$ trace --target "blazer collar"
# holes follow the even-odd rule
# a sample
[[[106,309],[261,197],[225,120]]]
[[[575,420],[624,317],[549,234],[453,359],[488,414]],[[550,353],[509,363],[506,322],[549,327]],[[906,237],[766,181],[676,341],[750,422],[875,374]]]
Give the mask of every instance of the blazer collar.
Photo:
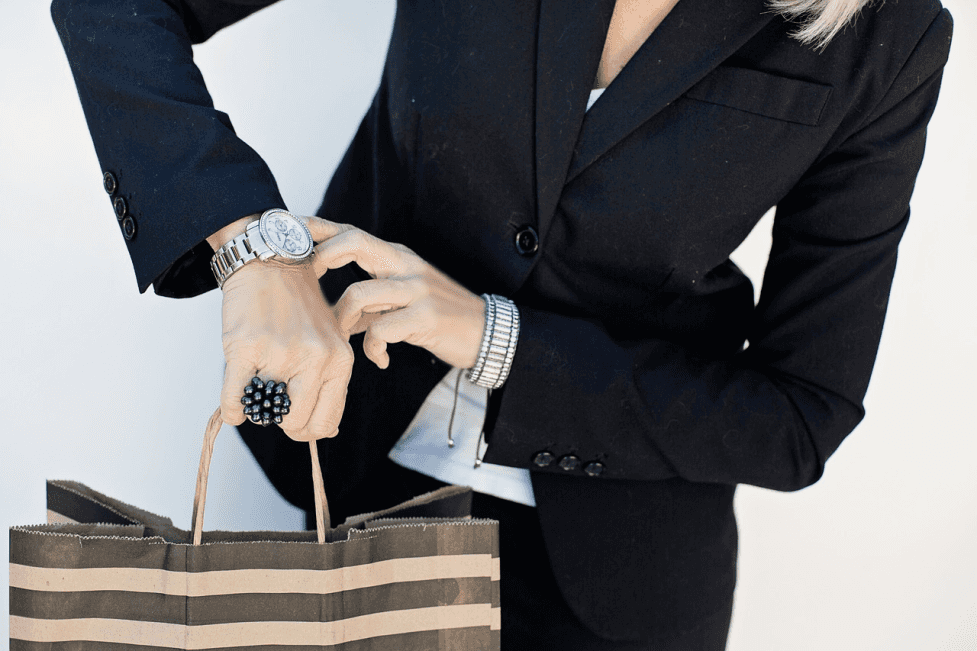
[[[764,9],[764,0],[680,0],[623,69],[588,114],[585,109],[598,66],[615,0],[541,0],[537,64],[536,126],[536,174],[539,227],[542,235],[547,229],[564,186],[609,149],[688,90],[703,77],[741,47],[774,17]]]

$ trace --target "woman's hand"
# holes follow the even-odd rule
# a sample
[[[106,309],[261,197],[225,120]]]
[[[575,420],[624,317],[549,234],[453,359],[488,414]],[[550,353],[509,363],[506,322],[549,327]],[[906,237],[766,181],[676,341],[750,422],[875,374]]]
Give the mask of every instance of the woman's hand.
[[[333,312],[323,296],[311,260],[291,265],[272,260],[264,261],[254,260],[233,273],[224,283],[222,312],[223,328],[222,342],[227,363],[221,398],[222,420],[236,426],[245,420],[241,400],[244,388],[254,376],[287,382],[291,405],[280,426],[290,438],[301,442],[335,436],[345,407],[346,392],[354,358],[346,335],[340,331]]]
[[[352,226],[311,217],[308,224],[314,240],[323,242],[316,247],[312,262],[317,276],[354,261],[373,278],[350,285],[333,308],[340,327],[348,335],[364,332],[364,353],[382,369],[390,363],[386,348],[388,343],[405,342],[424,348],[445,362],[459,368],[469,368],[475,365],[485,324],[485,300],[474,294],[426,262],[405,246],[386,242]]]

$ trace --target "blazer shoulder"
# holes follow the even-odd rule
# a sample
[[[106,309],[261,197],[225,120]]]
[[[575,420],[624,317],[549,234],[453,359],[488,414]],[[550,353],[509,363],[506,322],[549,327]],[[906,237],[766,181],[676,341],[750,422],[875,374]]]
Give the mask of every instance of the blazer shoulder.
[[[952,17],[939,0],[876,0],[865,7],[851,28],[839,36],[838,49],[834,50],[833,66],[841,69],[857,71],[853,83],[847,85],[841,77],[834,80],[847,89],[852,117],[862,124],[865,116],[880,108],[899,101],[942,70],[948,58],[953,29]]]
[[[900,77],[912,77],[919,83],[940,72],[948,60],[954,25],[952,16],[939,0],[885,0],[876,11],[881,24],[873,34],[875,38],[868,41],[871,46],[889,46],[892,51],[900,53],[901,64],[894,82]]]
[[[953,26],[952,16],[939,0],[874,0],[865,7],[859,19],[867,22],[864,35],[873,46],[900,45],[908,45],[912,47],[926,40],[934,43],[945,42],[944,49],[948,49]]]

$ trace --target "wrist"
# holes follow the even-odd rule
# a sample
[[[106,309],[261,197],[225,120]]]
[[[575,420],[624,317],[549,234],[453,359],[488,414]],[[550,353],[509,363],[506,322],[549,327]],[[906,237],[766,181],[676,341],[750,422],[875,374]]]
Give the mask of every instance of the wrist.
[[[215,253],[221,247],[235,237],[244,233],[248,225],[254,221],[260,218],[261,213],[254,213],[229,224],[206,239]]]
[[[467,298],[464,313],[464,327],[459,326],[457,330],[460,338],[459,349],[459,358],[453,361],[445,360],[457,368],[466,369],[471,369],[477,364],[480,348],[486,324],[486,302],[483,297],[472,294]]]
[[[242,292],[249,294],[257,288],[277,287],[280,292],[286,285],[289,289],[285,292],[294,297],[301,295],[300,288],[314,288],[318,296],[322,295],[311,259],[285,262],[274,258],[264,259],[254,259],[227,277],[220,289],[224,295]]]
[[[245,217],[226,227],[214,235],[210,246],[216,245],[223,238],[228,238],[224,244],[217,247],[210,263],[211,269],[220,287],[234,274],[249,264],[271,263],[275,267],[311,267],[310,258],[314,252],[314,244],[310,231],[301,219],[282,209],[271,209],[261,214],[259,218]]]

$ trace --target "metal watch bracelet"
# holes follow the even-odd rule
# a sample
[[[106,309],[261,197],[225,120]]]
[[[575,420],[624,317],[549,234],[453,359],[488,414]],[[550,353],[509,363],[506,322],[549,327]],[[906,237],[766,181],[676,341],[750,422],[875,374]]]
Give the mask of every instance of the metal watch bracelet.
[[[245,232],[231,239],[217,250],[211,259],[210,266],[220,289],[231,274],[241,268],[246,263],[259,257],[259,253],[251,247],[247,237],[247,229]],[[259,220],[254,220],[247,225],[249,226]]]
[[[467,373],[468,380],[479,386],[490,389],[499,389],[508,377],[518,340],[520,323],[518,310],[512,301],[497,295],[483,294],[482,298],[486,301],[486,323],[476,363]]]

